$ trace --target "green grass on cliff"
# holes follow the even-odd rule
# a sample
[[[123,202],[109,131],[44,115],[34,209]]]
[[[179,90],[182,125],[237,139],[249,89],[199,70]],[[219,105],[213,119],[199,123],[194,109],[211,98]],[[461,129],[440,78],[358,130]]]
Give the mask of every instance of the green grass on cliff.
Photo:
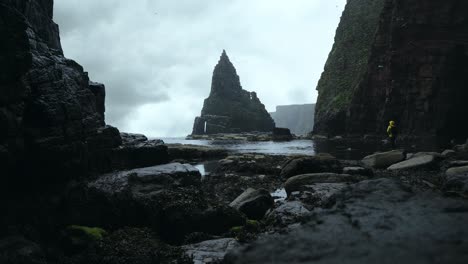
[[[335,41],[318,84],[317,89],[319,93],[316,109],[316,116],[319,120],[323,116],[331,115],[347,109],[352,99],[354,90],[361,82],[366,72],[372,46],[382,10],[384,6],[385,0],[350,0],[347,5],[343,14],[338,28],[336,32]]]

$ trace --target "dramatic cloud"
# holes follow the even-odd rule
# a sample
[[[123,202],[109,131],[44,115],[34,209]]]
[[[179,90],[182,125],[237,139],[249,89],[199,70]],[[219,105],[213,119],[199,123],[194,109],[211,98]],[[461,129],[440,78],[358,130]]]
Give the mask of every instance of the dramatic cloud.
[[[111,0],[55,0],[55,21],[60,25],[63,48],[66,56],[82,64],[92,80],[104,83],[107,89],[106,110],[106,121],[123,131],[144,133],[151,136],[183,136],[190,133],[195,116],[199,115],[204,99],[209,94],[212,72],[224,48],[238,71],[244,89],[256,92],[269,111],[274,111],[277,105],[315,102],[317,95],[315,88],[332,45],[334,34],[346,0],[232,0],[228,1],[212,0],[137,0],[133,1]]]

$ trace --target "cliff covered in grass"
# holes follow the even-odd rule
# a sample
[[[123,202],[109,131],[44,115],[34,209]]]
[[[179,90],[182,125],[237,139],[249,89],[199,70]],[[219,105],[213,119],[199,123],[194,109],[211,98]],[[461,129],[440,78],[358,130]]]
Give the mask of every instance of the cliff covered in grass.
[[[371,1],[367,0],[350,0],[347,4],[335,37],[335,42],[317,87],[319,94],[317,102],[315,132],[326,134],[383,134],[385,127],[389,120],[395,120],[403,134],[437,139],[442,142],[452,139],[464,139],[468,134],[468,125],[464,120],[468,112],[464,104],[468,98],[468,33],[467,2],[454,0],[444,1],[388,0]]]

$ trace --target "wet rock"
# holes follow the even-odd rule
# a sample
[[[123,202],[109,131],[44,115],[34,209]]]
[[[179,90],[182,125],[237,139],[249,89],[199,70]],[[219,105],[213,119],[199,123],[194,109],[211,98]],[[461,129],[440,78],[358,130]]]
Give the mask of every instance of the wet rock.
[[[443,158],[442,154],[437,152],[418,152],[414,154],[413,157],[417,157],[430,155],[435,157],[436,158],[441,159],[439,158]]]
[[[462,160],[455,160],[457,161],[453,161],[449,162],[449,166],[452,167],[468,166],[468,161]]]
[[[20,236],[13,236],[0,239],[0,263],[17,264],[46,264],[45,256],[42,250],[39,245]]]
[[[452,157],[456,155],[456,152],[453,150],[451,150],[447,149],[449,150],[445,150],[441,153],[442,157],[447,158]]]
[[[368,168],[358,167],[344,167],[342,173],[344,174],[355,175],[372,176],[373,176],[373,172],[372,170]]]
[[[67,251],[71,253],[76,253],[92,247],[96,245],[99,241],[103,241],[102,240],[107,233],[106,231],[100,228],[96,227],[92,227],[80,226],[73,225],[67,227],[65,233],[66,233],[63,240],[64,245]]]
[[[385,259],[390,262],[407,263],[424,263],[435,255],[440,257],[443,263],[462,263],[468,260],[465,249],[468,242],[468,229],[465,224],[468,219],[468,201],[440,196],[437,192],[414,193],[395,180],[387,179],[377,179],[359,182],[347,188],[337,199],[337,206],[316,212],[307,223],[283,235],[276,234],[265,236],[251,244],[229,253],[225,258],[225,263],[271,263],[272,258],[278,263],[372,263],[376,260]]]
[[[304,174],[309,173],[334,172],[338,173],[342,171],[339,161],[334,157],[329,154],[325,154],[320,153],[315,156],[305,157],[293,158],[286,162],[281,171],[280,176],[286,179],[296,175]]]
[[[96,180],[88,184],[87,191],[81,196],[81,200],[76,198],[70,202],[71,220],[91,226],[100,226],[106,228],[113,228],[127,226],[144,226],[151,227],[159,233],[166,240],[175,243],[179,243],[184,240],[185,236],[194,232],[204,232],[210,234],[220,234],[227,231],[233,226],[242,225],[245,221],[244,217],[237,210],[221,204],[208,201],[205,194],[201,190],[201,175],[195,167],[187,164],[172,163],[163,165],[106,174],[101,176]]]
[[[168,163],[169,161],[168,149],[162,140],[149,140],[145,141],[135,140],[128,140],[127,143],[119,147],[111,149],[102,149],[94,153],[90,162],[92,166],[97,168],[97,171],[103,173],[118,170],[122,170],[145,167]]]
[[[363,164],[369,167],[376,168],[386,168],[393,164],[397,163],[405,159],[405,156],[403,152],[398,150],[393,150],[393,151],[377,153],[364,157],[362,161]]]
[[[263,189],[256,190],[252,188],[249,188],[246,190],[233,201],[230,204],[230,206],[244,213],[250,219],[259,220],[263,218],[266,211],[273,207],[274,203],[273,199],[270,194],[267,190]]]
[[[458,166],[460,167],[455,167],[449,168],[446,172],[446,176],[451,177],[449,176],[463,175],[468,174],[468,166]]]
[[[387,168],[387,170],[402,170],[415,169],[429,166],[435,163],[436,160],[434,155],[415,155],[413,158],[394,164]]]
[[[460,194],[465,197],[467,197],[468,195],[468,170],[464,171],[466,172],[460,173],[455,173],[447,174],[445,183],[444,183],[443,187],[444,191],[449,192],[455,192]]]
[[[193,187],[198,187],[201,183],[201,175],[195,167],[185,164],[174,163],[165,165],[142,168],[106,174],[91,182],[81,191],[70,198],[69,206],[71,211],[70,216],[74,223],[83,223],[89,226],[111,227],[135,224],[140,224],[159,226],[162,210],[166,207],[174,207],[192,204],[194,210],[202,210],[206,205]],[[186,193],[181,194],[184,189]]]
[[[11,176],[11,180],[30,178],[40,183],[66,181],[72,178],[76,179],[88,174],[90,154],[88,147],[87,140],[96,134],[97,130],[104,126],[104,105],[105,89],[103,85],[90,82],[88,75],[78,63],[63,56],[58,27],[53,21],[53,0],[34,0],[28,1],[20,0],[18,1],[2,1],[0,7],[2,46],[0,57],[0,70],[3,74],[0,78],[1,93],[0,98],[0,126],[3,130],[0,134],[0,145],[5,148],[8,158],[2,163],[7,175]]]
[[[221,238],[223,239],[210,240],[195,244],[188,245],[182,246],[188,256],[192,258],[194,264],[215,263],[222,261],[227,252],[232,250],[240,246],[240,245],[235,239],[231,238]]]
[[[304,186],[307,191],[300,193],[298,198],[305,204],[315,207],[321,207],[328,208],[334,205],[336,201],[336,196],[341,193],[344,189],[348,187],[349,183],[316,183],[316,184]]]
[[[220,165],[217,169],[218,172],[234,172],[238,173],[259,174],[264,174],[277,175],[281,172],[281,168],[280,164],[284,163],[284,161],[290,158],[286,156],[274,155],[244,154],[235,154],[227,157],[219,163]]]
[[[335,204],[336,200],[336,196],[340,194],[344,189],[348,187],[349,183],[345,182],[346,183],[316,183],[308,185],[303,185],[299,190],[291,192],[287,200],[298,200],[302,202],[306,206],[309,208],[321,207],[324,208],[329,208]]]
[[[160,239],[154,231],[148,228],[144,228],[126,227],[112,232],[101,241],[94,250],[90,250],[86,252],[82,252],[68,261],[64,261],[59,263],[122,263],[154,264],[155,263],[174,263],[187,264],[192,263],[191,259],[185,257],[184,251],[178,247],[169,245]]]
[[[189,160],[208,159],[223,158],[228,156],[228,153],[226,149],[218,148],[208,146],[204,146],[181,144],[168,144],[168,151],[170,160],[180,159]]]
[[[304,190],[308,185],[312,185],[318,183],[335,183],[352,182],[356,180],[358,177],[346,174],[326,173],[314,173],[310,174],[304,174],[295,176],[290,178],[284,183],[284,187],[289,197],[292,192]]]
[[[124,145],[132,145],[148,141],[148,139],[145,135],[141,134],[127,133],[121,132],[120,134]]]
[[[281,128],[275,127],[273,130],[273,132],[272,137],[274,141],[289,141],[293,139],[293,137],[289,129],[287,128]]]
[[[304,205],[301,201],[285,201],[280,203],[280,205],[273,209],[267,212],[266,220],[272,222],[276,225],[284,226],[287,225],[299,222],[310,214],[310,212]]]
[[[201,181],[201,176],[198,170],[194,167],[188,164],[173,163],[162,165],[142,168],[125,171],[121,171],[100,176],[97,180],[89,184],[90,187],[101,191],[110,195],[113,195],[128,191],[136,192],[143,191],[142,196],[145,192],[147,194],[153,191],[157,191],[162,188],[166,188],[179,186],[200,185]]]
[[[233,133],[257,131],[267,132],[271,132],[275,126],[274,122],[262,103],[260,101],[255,92],[250,92],[243,90],[238,76],[236,70],[230,60],[224,50],[220,59],[214,70],[211,87],[211,91],[209,97],[205,99],[201,115],[195,119],[192,135],[224,133]]]

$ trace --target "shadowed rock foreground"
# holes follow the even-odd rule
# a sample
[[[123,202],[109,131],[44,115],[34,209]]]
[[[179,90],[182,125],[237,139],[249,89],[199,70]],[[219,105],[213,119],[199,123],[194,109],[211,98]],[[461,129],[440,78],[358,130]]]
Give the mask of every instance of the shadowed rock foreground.
[[[402,184],[398,179],[383,178],[372,180],[366,180],[350,186],[337,197],[336,205],[331,209],[314,211],[305,225],[296,227],[287,235],[267,235],[252,244],[229,255],[227,263],[397,263],[466,263],[468,259],[468,229],[466,225],[468,218],[468,200],[440,196],[440,192],[429,190],[412,190],[410,186]]]
[[[442,152],[409,153],[399,150],[377,153],[358,160],[338,159],[329,154],[303,155],[269,155],[258,153],[242,153],[204,146],[172,144],[168,146],[162,141],[137,134],[121,133],[118,129],[105,124],[104,113],[105,90],[103,85],[91,82],[81,66],[63,56],[56,24],[52,20],[53,0],[8,0],[0,2],[0,70],[0,123],[1,127],[0,150],[0,264],[85,264],[221,263],[423,263],[468,263],[468,142],[454,146]],[[206,135],[243,143],[250,140],[291,140],[292,136],[288,129],[277,128],[255,94],[242,89],[233,65],[224,53],[215,69],[211,93],[194,128],[194,135],[203,127],[203,133],[223,133]],[[384,7],[406,7],[417,10],[412,1],[389,1]],[[460,0],[441,14],[456,14],[464,5]],[[338,138],[344,149],[349,149],[343,138]],[[453,16],[453,24],[466,21]],[[428,1],[428,7],[438,7],[434,1]],[[271,136],[253,131],[272,131]],[[240,135],[224,133],[249,131]],[[349,4],[367,1],[349,0]]]

